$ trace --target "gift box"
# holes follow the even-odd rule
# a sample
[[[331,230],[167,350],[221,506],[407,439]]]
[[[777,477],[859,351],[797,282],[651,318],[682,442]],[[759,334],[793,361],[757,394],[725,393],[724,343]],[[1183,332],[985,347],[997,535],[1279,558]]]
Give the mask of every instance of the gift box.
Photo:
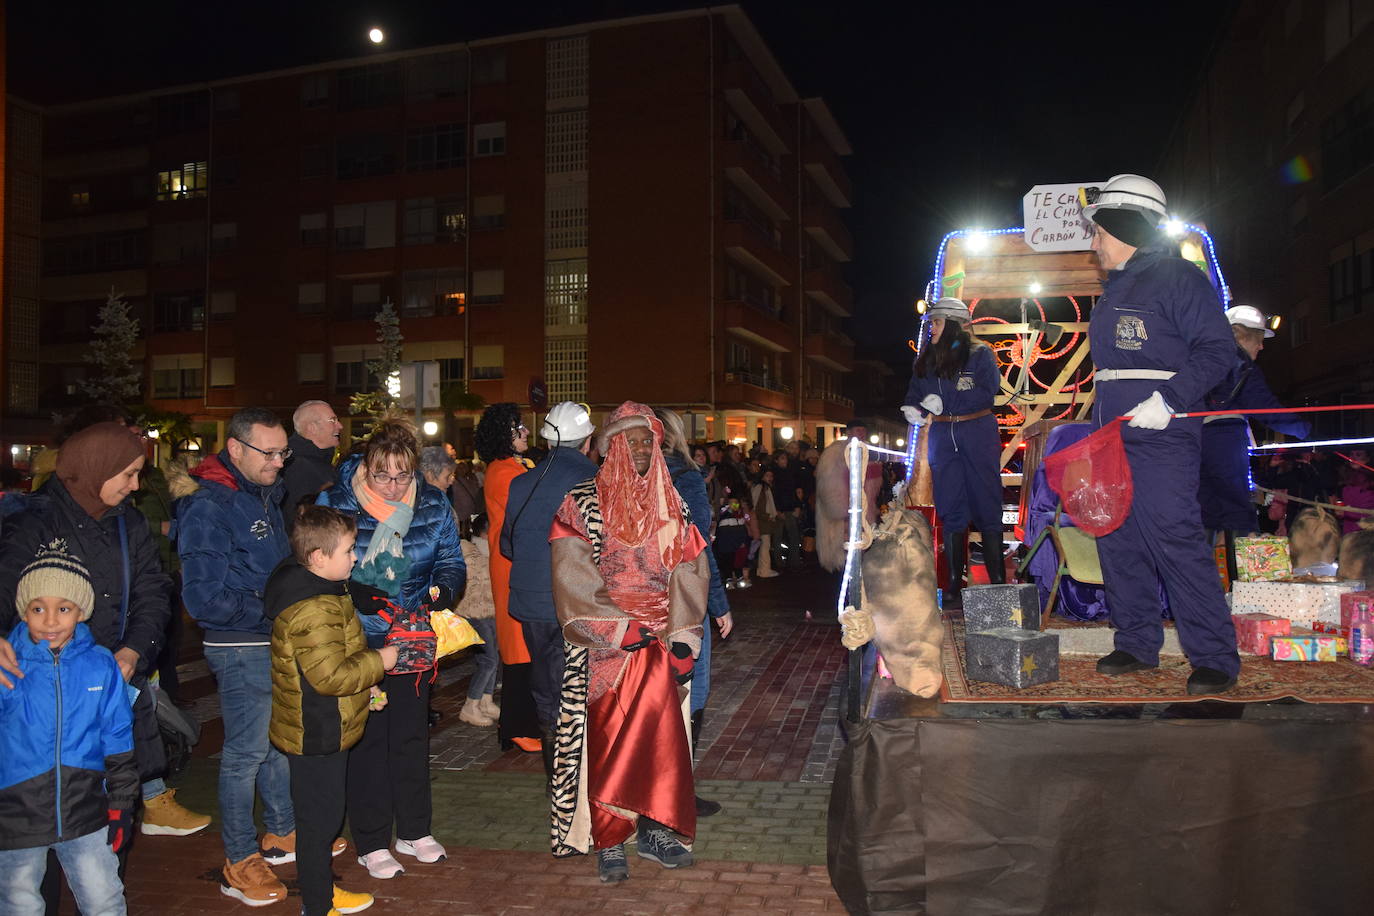
[[[1059,637],[1053,633],[1027,630],[1017,627],[1002,627],[995,629],[966,635],[966,672],[969,678],[1018,688],[1022,688],[1059,680]]]
[[[1340,600],[1340,624],[1348,630],[1350,626],[1354,611],[1358,603],[1363,601],[1369,604],[1370,608],[1374,610],[1374,591],[1357,590],[1341,594]]]
[[[994,584],[971,586],[962,589],[964,624],[967,633],[983,632],[1005,627],[1011,627],[1039,631],[1041,611],[1037,587],[1033,584]]]
[[[1239,651],[1257,655],[1271,656],[1271,640],[1272,636],[1287,635],[1292,631],[1290,621],[1286,618],[1264,613],[1242,613],[1232,615]]]
[[[1308,578],[1303,580],[1281,581],[1252,581],[1235,583],[1232,592],[1232,613],[1264,613],[1289,619],[1294,625],[1309,626],[1317,620],[1336,622],[1341,619],[1341,596],[1364,588],[1362,580],[1322,580]]]
[[[1333,662],[1337,660],[1338,637],[1331,635],[1313,633],[1271,637],[1272,659],[1279,661],[1302,661]]]
[[[1336,650],[1338,656],[1349,656],[1350,632],[1348,627],[1343,627],[1338,624],[1322,621],[1315,621],[1312,626],[1310,632],[1320,634],[1334,636],[1336,640]],[[1308,631],[1304,630],[1292,631],[1298,635],[1305,635]]]
[[[1292,569],[1287,538],[1274,536],[1240,537],[1235,539],[1235,550],[1237,577],[1238,581],[1271,581],[1290,577]]]

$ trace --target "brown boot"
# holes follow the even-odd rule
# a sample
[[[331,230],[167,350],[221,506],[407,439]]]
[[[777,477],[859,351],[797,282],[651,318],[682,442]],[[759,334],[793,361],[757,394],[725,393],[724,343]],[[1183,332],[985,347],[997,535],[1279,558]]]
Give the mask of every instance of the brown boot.
[[[461,710],[459,717],[461,722],[480,727],[489,727],[495,724],[495,720],[487,715],[480,709],[478,700],[468,698]]]

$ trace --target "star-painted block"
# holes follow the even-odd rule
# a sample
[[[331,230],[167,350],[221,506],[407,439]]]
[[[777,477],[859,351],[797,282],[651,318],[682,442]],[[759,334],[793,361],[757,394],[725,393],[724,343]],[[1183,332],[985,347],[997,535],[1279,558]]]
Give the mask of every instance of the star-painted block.
[[[1014,627],[1002,627],[982,632],[966,634],[966,672],[969,678],[1019,688],[1059,680],[1059,637],[1051,632],[1032,631]]]
[[[1002,627],[1016,627],[1028,630],[1039,630],[1041,611],[1038,592],[1033,584],[972,585],[962,590],[965,630],[970,633],[982,632]]]

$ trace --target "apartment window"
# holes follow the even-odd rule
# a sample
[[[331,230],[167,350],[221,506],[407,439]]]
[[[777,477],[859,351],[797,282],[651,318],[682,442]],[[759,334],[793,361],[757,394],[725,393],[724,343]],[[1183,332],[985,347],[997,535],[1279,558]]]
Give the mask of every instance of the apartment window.
[[[301,103],[303,107],[314,108],[328,106],[330,94],[330,73],[311,73],[303,77],[301,83]]]
[[[318,314],[324,312],[325,294],[325,284],[321,282],[306,282],[298,284],[297,306],[296,311],[302,314]]]
[[[408,101],[416,102],[459,97],[466,89],[467,61],[465,53],[460,50],[427,55],[409,60],[406,69],[406,96]]]
[[[545,174],[556,174],[585,171],[587,167],[587,109],[551,112],[546,115],[546,137]]]
[[[239,157],[232,155],[222,155],[216,159],[216,172],[215,179],[217,188],[222,189],[235,187],[239,184],[240,170]]]
[[[84,183],[74,184],[69,186],[69,199],[70,207],[73,212],[84,212],[90,208],[90,194],[89,185]]]
[[[215,290],[211,292],[210,303],[210,316],[212,320],[227,320],[236,316],[237,304],[236,290]]]
[[[473,365],[471,375],[472,379],[499,379],[504,377],[504,345],[480,345],[473,347],[472,356]]]
[[[472,295],[473,303],[477,305],[498,304],[504,300],[504,269],[489,269],[487,270],[477,270],[473,272],[473,282]]]
[[[303,246],[324,245],[328,238],[327,213],[321,212],[312,213],[300,214],[299,221],[300,242]]]
[[[195,130],[208,124],[209,110],[209,96],[206,91],[197,91],[161,96],[154,100],[154,105],[158,134],[165,135]]]
[[[41,272],[45,275],[59,275],[132,268],[145,266],[145,236],[143,230],[125,231],[50,239],[43,241]]]
[[[1287,134],[1290,138],[1296,131],[1299,121],[1305,111],[1305,95],[1304,91],[1300,91],[1290,100],[1286,114],[1286,124]]]
[[[1353,242],[1336,247],[1331,253],[1328,280],[1329,302],[1329,320],[1333,323],[1347,319],[1361,313],[1365,304],[1374,304],[1374,286],[1371,282],[1370,251],[1357,252]]]
[[[151,358],[152,366],[152,397],[156,399],[170,399],[198,397],[202,395],[203,377],[203,357],[200,353],[155,355]]]
[[[233,357],[213,357],[210,361],[210,378],[209,383],[211,388],[225,388],[232,387],[235,383],[235,362]]]
[[[334,348],[334,386],[337,393],[350,393],[376,387],[380,381],[367,369],[367,362],[380,358],[381,352],[379,347],[371,346],[348,346]]]
[[[550,250],[585,248],[588,243],[588,224],[587,187],[586,182],[547,188],[545,203],[546,247]]]
[[[388,175],[397,170],[393,137],[384,133],[374,133],[341,138],[337,142],[335,163],[336,177],[341,180]]]
[[[477,230],[502,228],[505,223],[505,202],[503,194],[474,197],[472,215],[472,227]]]
[[[461,315],[466,305],[466,275],[462,270],[414,270],[404,273],[401,311],[402,317],[424,317]]]
[[[466,154],[466,126],[460,123],[452,123],[409,128],[406,139],[406,170],[411,172],[451,168],[464,165]]]
[[[214,105],[217,116],[229,118],[235,117],[240,113],[241,105],[240,90],[233,88],[221,88],[213,91]]]
[[[473,81],[476,86],[504,83],[507,78],[507,70],[506,51],[502,48],[479,49],[474,53],[473,64]]]
[[[588,65],[588,40],[586,35],[547,40],[546,46],[546,100],[553,101],[585,97],[587,93]]]
[[[342,69],[337,72],[338,108],[342,111],[389,105],[400,100],[401,90],[401,73],[399,61],[389,61]]]
[[[154,298],[153,332],[199,331],[204,329],[205,313],[204,292],[196,291],[157,294]]]
[[[343,319],[361,320],[374,318],[383,305],[382,282],[375,280],[362,280],[350,282],[341,280],[340,285],[339,317]]]
[[[728,299],[741,301],[778,318],[781,310],[776,290],[768,283],[756,277],[735,263],[731,262],[726,264],[726,295]]]
[[[545,340],[544,374],[550,402],[573,401],[585,401],[587,374],[587,342],[585,337],[550,337]]]
[[[1311,338],[1310,331],[1311,326],[1310,311],[1310,302],[1305,300],[1296,306],[1293,310],[1289,326],[1290,346],[1294,348],[1301,346],[1309,342]]]
[[[297,380],[299,384],[322,384],[325,380],[325,355],[321,353],[299,353],[297,357]]]
[[[193,221],[157,224],[152,229],[152,262],[156,265],[168,265],[203,260],[205,253],[205,239],[203,223]]]
[[[474,155],[478,157],[501,155],[506,152],[506,122],[501,121],[478,124],[474,126]]]
[[[156,199],[161,200],[178,200],[205,197],[208,190],[208,161],[186,162],[186,163],[158,172],[156,182]]]
[[[439,365],[441,383],[455,381],[462,381],[464,377],[464,358],[448,358],[435,360]]]
[[[1374,163],[1374,85],[1370,85],[1350,99],[1337,111],[1325,120],[1321,127],[1321,143],[1324,186],[1328,192]]]
[[[330,149],[324,144],[310,144],[302,147],[300,157],[300,173],[302,179],[314,179],[326,177],[329,173],[331,162]]]
[[[218,254],[227,253],[235,249],[237,245],[237,222],[220,222],[212,224],[211,233],[211,252]]]
[[[370,249],[392,247],[396,244],[395,201],[380,201],[371,203],[335,206],[334,216],[335,246],[341,249]]]
[[[461,242],[466,236],[467,217],[464,198],[456,195],[436,198],[415,198],[406,200],[403,224],[403,240],[405,245]]]
[[[747,345],[737,340],[732,339],[728,341],[726,365],[729,373],[747,373],[751,371],[752,367],[751,353]]]
[[[560,327],[585,325],[587,320],[588,276],[586,258],[547,261],[545,267],[545,327]]]

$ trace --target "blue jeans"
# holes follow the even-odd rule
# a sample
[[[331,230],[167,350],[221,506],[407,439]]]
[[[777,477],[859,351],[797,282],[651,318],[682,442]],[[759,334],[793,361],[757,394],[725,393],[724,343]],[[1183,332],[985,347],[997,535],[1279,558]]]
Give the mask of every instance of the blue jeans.
[[[65,876],[83,916],[124,916],[126,909],[123,886],[118,875],[119,859],[106,843],[107,831],[102,829],[75,839],[46,846],[14,850],[0,850],[0,901],[6,916],[44,916],[45,904],[40,888],[47,866],[47,851],[51,848],[55,851]]]
[[[470,681],[467,695],[469,699],[479,700],[485,695],[492,694],[495,688],[500,666],[494,618],[484,618],[478,619],[466,618],[485,643],[476,649],[476,654],[474,658],[475,669]]]
[[[233,864],[259,851],[254,814],[255,788],[262,798],[266,831],[283,836],[295,830],[287,760],[268,740],[272,695],[270,652],[268,646],[230,647],[205,644],[205,658],[214,675],[219,691],[224,734],[219,775],[219,798],[222,837],[227,859]]]
[[[712,630],[714,619],[708,615],[703,622],[703,635],[701,651],[693,667],[693,675],[690,685],[690,700],[689,711],[694,714],[705,708],[710,690]]]

